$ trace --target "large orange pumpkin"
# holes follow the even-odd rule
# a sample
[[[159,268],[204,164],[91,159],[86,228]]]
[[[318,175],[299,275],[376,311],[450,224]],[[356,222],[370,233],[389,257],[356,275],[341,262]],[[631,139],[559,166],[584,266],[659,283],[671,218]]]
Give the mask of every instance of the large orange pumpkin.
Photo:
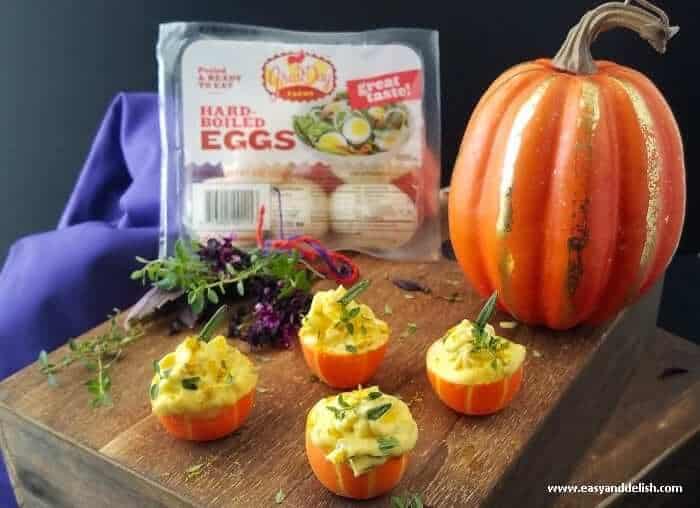
[[[500,306],[524,322],[563,330],[583,322],[596,323],[609,318],[651,286],[665,270],[676,248],[681,232],[685,206],[685,178],[682,142],[674,116],[660,92],[648,78],[636,71],[611,62],[592,60],[589,46],[601,32],[619,26],[635,30],[661,53],[678,29],[669,25],[667,14],[648,2],[638,1],[641,7],[619,2],[606,3],[586,14],[572,31],[554,60],[543,59],[513,67],[496,80],[481,99],[467,127],[453,174],[449,199],[450,236],[458,259],[468,279],[484,297],[498,289]]]

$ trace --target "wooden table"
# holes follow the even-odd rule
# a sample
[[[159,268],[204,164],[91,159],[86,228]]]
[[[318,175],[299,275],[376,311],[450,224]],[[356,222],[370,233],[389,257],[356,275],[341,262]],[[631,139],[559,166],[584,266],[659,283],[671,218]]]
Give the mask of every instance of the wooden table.
[[[528,347],[525,387],[510,407],[493,417],[462,417],[443,406],[428,386],[424,365],[426,348],[449,327],[465,317],[474,317],[482,301],[464,286],[457,265],[446,260],[435,264],[397,264],[359,257],[363,276],[373,280],[373,286],[362,298],[381,313],[386,302],[393,308],[393,314],[385,317],[393,329],[388,355],[374,381],[386,392],[400,395],[410,406],[421,432],[406,474],[396,493],[419,492],[428,506],[488,506],[593,505],[601,499],[556,498],[546,493],[546,484],[573,481],[610,483],[630,477],[698,429],[698,377],[696,372],[661,381],[656,377],[660,368],[698,355],[697,350],[662,334],[653,341],[645,340],[654,334],[660,287],[605,326],[558,333],[519,325],[515,330],[500,330]],[[261,369],[256,407],[244,428],[228,438],[205,445],[176,441],[164,433],[151,413],[147,390],[154,360],[174,348],[183,336],[167,337],[165,322],[154,322],[145,338],[132,345],[112,373],[114,408],[90,410],[83,367],[76,364],[62,373],[58,390],[50,388],[34,364],[0,383],[0,426],[3,450],[18,497],[27,506],[270,506],[280,488],[287,495],[282,506],[389,506],[388,497],[352,504],[327,492],[315,479],[305,460],[303,437],[306,412],[319,398],[334,392],[311,378],[298,349],[252,354]],[[433,295],[402,292],[389,281],[390,277],[412,277],[432,287]],[[641,448],[637,445],[651,427],[655,434],[653,446]],[[188,480],[186,469],[203,463],[199,477]],[[418,325],[415,335],[399,337],[409,321]],[[463,300],[453,303],[436,297],[457,291]],[[491,322],[511,319],[501,314]],[[630,377],[635,381],[624,391]]]

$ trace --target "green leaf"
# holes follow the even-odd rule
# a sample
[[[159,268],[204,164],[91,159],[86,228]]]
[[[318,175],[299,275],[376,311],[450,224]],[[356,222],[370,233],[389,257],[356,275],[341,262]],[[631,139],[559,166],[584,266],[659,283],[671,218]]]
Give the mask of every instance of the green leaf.
[[[204,295],[202,291],[197,291],[194,296],[193,301],[191,304],[192,311],[197,315],[201,314],[205,306],[205,302]]]
[[[58,386],[58,382],[56,376],[50,373],[47,376],[47,380],[50,387],[55,388]]]
[[[414,323],[407,323],[407,326],[400,336],[402,338],[406,338],[413,335],[417,332],[418,328],[416,324]]]
[[[383,416],[387,412],[391,409],[392,405],[391,403],[387,403],[377,406],[367,411],[366,415],[367,419],[372,420],[377,420]]]
[[[184,261],[189,257],[189,253],[188,253],[182,240],[180,239],[176,241],[175,246],[175,252],[176,256],[179,260]]]
[[[342,394],[339,394],[337,400],[338,400],[338,404],[341,408],[345,408],[346,409],[351,407],[351,405],[345,401]]]
[[[153,367],[154,373],[159,375],[161,374],[160,369],[159,362],[156,360],[154,360],[153,363]]]
[[[189,377],[191,378],[186,378],[182,379],[181,383],[184,389],[191,390],[197,390],[198,388],[198,384],[200,381],[200,377]]]
[[[353,319],[357,317],[360,313],[361,309],[358,305],[358,307],[354,307],[353,309],[349,310],[347,314],[348,318],[349,319]]]
[[[483,331],[485,326],[489,320],[492,316],[495,309],[498,297],[498,292],[494,290],[494,292],[485,303],[474,322],[474,326],[479,332]]]
[[[342,420],[344,416],[344,411],[340,409],[333,406],[326,406],[327,409],[333,413],[338,420]]]
[[[130,275],[131,280],[138,280],[142,279],[145,273],[144,270],[140,269],[142,270],[137,270],[133,271]]]
[[[38,360],[39,364],[43,367],[47,367],[49,365],[47,352],[45,350],[41,350],[39,354]]]
[[[384,436],[377,438],[379,450],[385,455],[390,454],[391,450],[398,447],[400,444],[397,438],[393,436]]]
[[[236,286],[238,294],[241,296],[244,296],[245,294],[245,288],[243,280],[241,280],[243,279],[239,280]]]
[[[348,322],[347,324],[346,322],[346,328],[349,335],[354,335],[354,326],[352,323]]]
[[[371,282],[370,280],[362,280],[347,290],[343,297],[339,299],[339,303],[344,306],[348,305],[348,304],[363,292],[370,286]]]
[[[351,353],[357,353],[357,347],[351,344],[346,344],[345,346],[345,350]]]
[[[215,290],[211,288],[209,288],[207,292],[207,297],[210,302],[214,304],[218,304],[219,302],[219,298]]]
[[[172,273],[168,273],[165,277],[160,280],[155,284],[157,287],[166,291],[169,291],[173,289],[177,286],[177,280],[176,275]]]
[[[224,318],[228,310],[228,306],[223,305],[213,314],[209,320],[204,326],[201,331],[199,335],[199,339],[205,342],[210,342],[212,335],[215,331],[220,325]]]
[[[282,489],[280,488],[276,494],[275,497],[275,503],[278,504],[282,504],[286,496]]]
[[[378,391],[373,391],[375,392],[370,392],[368,395],[368,399],[373,400],[379,398],[383,395],[382,393]]]
[[[150,262],[150,261],[140,256],[135,256],[135,260],[139,262],[139,263],[143,263],[146,264]]]
[[[150,398],[151,400],[155,400],[158,396],[159,390],[159,383],[155,383],[151,385],[149,393],[150,394]]]

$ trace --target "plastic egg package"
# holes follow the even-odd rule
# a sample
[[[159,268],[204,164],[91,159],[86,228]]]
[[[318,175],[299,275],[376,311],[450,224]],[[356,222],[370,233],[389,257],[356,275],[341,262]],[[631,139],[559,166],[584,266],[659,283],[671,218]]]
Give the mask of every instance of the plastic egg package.
[[[439,204],[440,167],[437,32],[417,29],[388,29],[357,33],[313,33],[214,23],[170,23],[161,25],[158,46],[162,152],[161,255],[170,254],[177,238],[200,239],[233,234],[241,246],[254,246],[260,220],[265,240],[305,235],[320,239],[328,248],[360,251],[391,259],[437,260],[440,249]]]

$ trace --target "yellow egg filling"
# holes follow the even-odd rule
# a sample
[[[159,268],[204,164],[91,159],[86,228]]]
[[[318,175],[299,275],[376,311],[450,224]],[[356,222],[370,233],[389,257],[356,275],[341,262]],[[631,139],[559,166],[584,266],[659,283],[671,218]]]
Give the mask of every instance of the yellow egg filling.
[[[258,376],[257,371],[251,361],[236,348],[228,344],[225,336],[217,336],[207,343],[191,335],[178,345],[175,351],[167,354],[154,365],[156,372],[153,377],[150,390],[152,411],[159,416],[178,414],[205,414],[233,404],[254,389]]]
[[[302,325],[299,331],[299,337],[303,344],[328,352],[338,354],[356,354],[373,350],[383,345],[388,340],[390,331],[388,324],[377,318],[371,308],[354,300],[343,306],[340,301],[347,292],[343,285],[334,290],[320,291],[314,295],[309,311],[302,321]]]
[[[383,393],[375,386],[328,397],[320,400],[311,410],[307,417],[307,434],[312,443],[326,451],[326,459],[335,464],[347,463],[352,469],[355,476],[359,476],[384,463],[392,457],[403,455],[415,447],[418,435],[418,429],[407,405],[397,398]]]
[[[444,337],[432,344],[427,353],[427,367],[444,379],[453,383],[470,385],[477,384],[486,384],[499,381],[515,372],[523,363],[526,353],[526,347],[508,340],[495,334],[494,328],[490,325],[485,326],[481,340],[475,342],[474,325],[470,320],[464,320],[449,330]]]

